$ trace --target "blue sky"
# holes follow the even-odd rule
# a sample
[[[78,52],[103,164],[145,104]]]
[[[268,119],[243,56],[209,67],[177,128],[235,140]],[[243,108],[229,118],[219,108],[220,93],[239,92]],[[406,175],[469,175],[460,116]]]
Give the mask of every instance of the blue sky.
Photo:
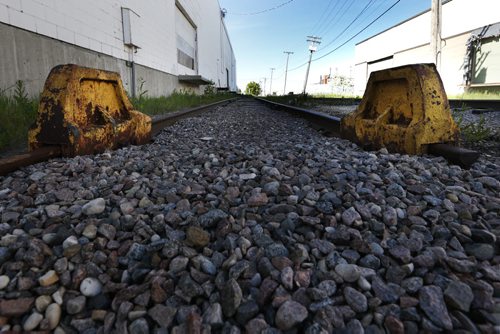
[[[309,56],[307,36],[314,35],[322,38],[322,42],[318,47],[318,52],[314,53],[313,59],[320,57],[342,44],[365,27],[398,0],[223,0],[219,0],[220,6],[228,11],[225,20],[237,61],[237,79],[239,88],[244,90],[249,81],[263,82],[266,76],[266,92],[269,92],[271,72],[270,68],[274,67],[272,90],[282,95],[283,91],[286,56],[282,51],[294,51],[290,57],[286,91],[302,92],[307,66],[297,67],[307,62]],[[337,73],[350,76],[350,65],[354,65],[354,44],[430,8],[431,0],[400,0],[393,8],[377,21],[347,44],[331,54],[311,63],[308,86],[319,81],[320,74]],[[284,4],[279,8],[256,14],[256,13]]]

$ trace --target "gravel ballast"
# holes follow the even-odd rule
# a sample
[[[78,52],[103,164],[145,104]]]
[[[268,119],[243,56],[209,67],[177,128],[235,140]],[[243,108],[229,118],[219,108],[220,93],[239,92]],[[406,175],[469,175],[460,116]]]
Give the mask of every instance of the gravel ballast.
[[[384,149],[367,153],[346,140],[323,137],[299,118],[271,110],[252,100],[241,100],[168,127],[149,145],[124,148],[98,155],[54,160],[28,167],[0,178],[0,330],[52,331],[58,333],[151,333],[247,333],[328,333],[336,331],[350,333],[410,333],[443,331],[485,333],[500,332],[500,158],[483,157],[468,171],[437,157],[390,154]]]

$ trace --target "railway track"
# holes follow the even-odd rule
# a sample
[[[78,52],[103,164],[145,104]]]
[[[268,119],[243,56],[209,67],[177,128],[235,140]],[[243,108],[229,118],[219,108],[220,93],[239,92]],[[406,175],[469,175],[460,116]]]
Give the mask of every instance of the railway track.
[[[56,146],[48,146],[41,149],[12,156],[0,159],[0,176],[5,175],[22,167],[27,166],[53,158],[62,157],[62,150]],[[219,105],[224,105],[232,102],[236,99],[229,99],[231,100],[222,101],[199,107],[192,108],[159,116],[153,117],[152,123],[152,134],[153,136],[157,134],[165,127],[174,124],[178,121],[186,117],[190,117],[195,116],[209,109]]]
[[[340,136],[340,118],[305,109],[278,103],[263,99],[258,99],[274,108],[294,113],[312,122],[316,128],[330,135]],[[46,147],[42,149],[2,159],[0,159],[0,175],[4,175],[21,167],[47,160],[53,158],[62,156],[62,151],[57,147]],[[437,144],[429,146],[429,153],[434,155],[443,156],[452,163],[468,168],[477,160],[479,153],[474,151],[446,144]],[[192,117],[218,105],[222,105],[226,103],[231,103],[234,99],[220,102],[196,108],[194,108],[153,118],[152,134],[155,135],[165,127],[173,124],[179,120],[188,117]],[[345,103],[346,99],[334,99],[335,103]],[[487,107],[491,107],[491,104],[478,104],[475,106]],[[324,102],[333,99],[316,99]],[[357,100],[348,99],[349,103]]]
[[[170,332],[249,332],[294,330],[298,332],[371,331],[450,331],[495,332],[499,303],[499,197],[498,162],[484,160],[466,171],[438,157],[390,154],[384,150],[367,152],[346,140],[321,135],[303,117],[274,110],[257,100],[244,99],[211,107],[213,111],[183,119],[158,133],[151,144],[127,147],[97,155],[53,160],[27,167],[0,178],[0,312],[2,331],[129,332],[153,332],[161,328]]]
[[[316,128],[327,134],[340,137],[340,118],[302,108],[295,107],[274,102],[264,99],[258,99],[261,101],[269,105],[271,108],[283,110],[299,115],[312,122]],[[447,144],[433,144],[428,147],[429,154],[446,157],[445,158],[450,162],[461,166],[468,169],[478,158],[480,153],[472,150]]]
[[[493,111],[500,111],[500,100],[488,100],[466,99],[449,99],[450,107],[453,109],[471,109],[476,110],[480,112]],[[362,99],[348,98],[313,98],[308,99],[312,104],[333,105],[356,105],[360,103]]]

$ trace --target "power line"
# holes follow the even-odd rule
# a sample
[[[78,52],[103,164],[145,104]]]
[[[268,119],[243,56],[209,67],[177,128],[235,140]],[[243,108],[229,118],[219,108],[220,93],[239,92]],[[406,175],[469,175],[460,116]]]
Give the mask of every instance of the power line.
[[[324,55],[313,60],[314,61],[320,60],[321,59],[327,56],[341,48],[341,47],[345,45],[356,37],[364,31],[374,23],[388,12],[402,0],[398,0],[381,14],[376,18],[370,22],[370,23],[357,33],[346,41],[334,49]]]
[[[297,70],[298,69],[308,64],[308,61],[300,65],[289,70],[288,71],[288,72]]]
[[[325,18],[325,14],[329,11],[330,7],[334,0],[330,0],[327,7],[326,8],[322,13],[320,17],[315,23],[312,29],[311,28],[311,32],[314,32],[317,27],[318,29],[321,25],[322,20]],[[335,8],[336,4],[337,6],[339,0],[337,0],[334,7]]]
[[[375,0],[370,0],[356,17],[347,25],[345,29],[341,32],[331,41],[324,46],[323,47],[322,49],[324,49],[332,44],[341,36],[347,31],[347,29],[351,27],[353,23],[357,21],[369,7],[373,4]]]
[[[261,14],[275,10],[280,8],[294,1],[295,0],[289,0],[273,7],[265,9],[260,11],[247,13],[233,13],[229,12],[230,14],[243,16],[256,15]]]
[[[377,21],[388,12],[402,0],[398,0],[387,9],[373,20],[367,25],[354,35],[343,43],[334,49],[323,55],[317,58],[312,60],[312,61],[316,61],[321,59],[327,56],[336,51],[351,41]],[[308,64],[308,62],[306,62],[302,64],[287,71],[293,71],[298,69]]]
[[[319,34],[326,34],[330,28],[336,24],[342,19],[355,2],[356,1],[346,1],[340,9],[335,13],[334,17],[333,17]],[[345,5],[348,4],[347,8]]]
[[[337,12],[336,10],[338,6],[341,2],[341,0],[337,0],[335,4],[330,10],[324,18],[323,22],[320,22],[316,32],[322,31],[323,30],[325,25],[328,25],[332,18],[333,19],[334,18]],[[342,4],[341,8],[345,5],[347,0]]]
[[[377,15],[381,7],[383,7],[383,5],[390,2],[390,0],[382,0],[378,1],[376,0],[377,4],[364,18],[363,20],[357,22],[352,28],[354,30],[356,30],[362,26],[363,26],[364,23]]]

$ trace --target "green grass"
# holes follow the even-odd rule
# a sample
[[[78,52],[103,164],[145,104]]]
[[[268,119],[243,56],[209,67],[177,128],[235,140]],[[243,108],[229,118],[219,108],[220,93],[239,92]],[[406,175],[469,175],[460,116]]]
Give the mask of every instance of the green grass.
[[[32,98],[28,98],[25,92],[23,83],[19,80],[15,86],[14,92],[13,96],[7,96],[4,92],[0,92],[0,151],[27,147],[27,137],[28,129],[34,121],[36,116],[38,105],[38,99]]]
[[[325,102],[316,100],[316,99],[321,98],[329,98],[333,99],[327,104],[338,105],[347,105],[355,103],[352,99],[356,99],[359,97],[353,97],[330,95],[305,95],[293,95],[271,96],[269,95],[264,98],[274,102],[296,106],[303,107],[311,107],[320,104],[325,104]]]
[[[0,153],[15,150],[21,150],[27,147],[27,137],[28,129],[35,122],[38,106],[38,98],[28,98],[22,82],[18,81],[14,87],[13,96],[8,96],[5,91],[0,91]],[[146,97],[145,94],[139,94],[140,98],[130,100],[135,108],[148,115],[156,115],[212,103],[235,97],[234,93],[217,93],[213,90],[208,89],[203,95],[195,95],[194,93],[185,91],[175,92],[169,96],[155,97]]]
[[[131,100],[135,108],[148,115],[156,115],[180,110],[213,103],[234,97],[236,96],[232,93],[210,93],[201,95],[197,95],[188,91],[173,92],[170,96],[154,97],[150,97],[142,96]]]
[[[333,94],[316,94],[312,95],[312,98],[335,98],[340,99],[338,98],[349,99],[361,99],[361,96],[357,95],[351,95]]]
[[[500,100],[500,89],[494,89],[490,90],[480,90],[467,92],[462,94],[454,95],[449,95],[448,98],[451,99],[456,99],[461,100],[459,99],[470,100]]]
[[[464,122],[464,113],[468,110],[464,107],[458,109],[452,110],[452,115],[456,123],[460,130],[461,135],[465,141],[471,143],[475,143],[484,140],[488,140],[495,134],[490,128],[486,126],[486,122],[484,116],[482,115],[477,123],[468,123]]]

